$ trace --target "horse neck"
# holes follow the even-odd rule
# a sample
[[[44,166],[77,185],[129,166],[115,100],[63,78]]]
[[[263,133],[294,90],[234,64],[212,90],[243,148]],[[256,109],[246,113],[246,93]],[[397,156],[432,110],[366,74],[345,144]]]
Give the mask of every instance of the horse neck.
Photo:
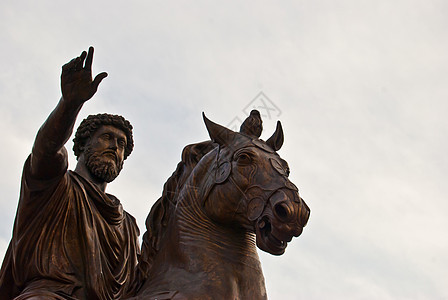
[[[228,227],[218,224],[209,218],[204,210],[202,195],[206,189],[198,189],[193,181],[186,184],[182,194],[183,200],[178,204],[174,227],[178,230],[179,242],[179,249],[185,252],[201,250],[199,251],[203,253],[207,253],[208,258],[213,257],[219,260],[224,258],[227,263],[243,264],[248,265],[259,265],[259,260],[256,250],[254,234],[240,228]]]
[[[198,174],[192,174],[177,194],[176,206],[171,212],[171,216],[160,244],[160,249],[154,259],[154,264],[150,272],[150,276],[143,289],[148,293],[155,293],[162,290],[177,291],[189,298],[195,298],[212,299],[211,294],[224,299],[266,299],[264,280],[259,259],[256,250],[254,234],[241,229],[226,227],[216,223],[204,212],[203,198],[208,194],[207,187],[211,188],[213,183],[200,181]]]

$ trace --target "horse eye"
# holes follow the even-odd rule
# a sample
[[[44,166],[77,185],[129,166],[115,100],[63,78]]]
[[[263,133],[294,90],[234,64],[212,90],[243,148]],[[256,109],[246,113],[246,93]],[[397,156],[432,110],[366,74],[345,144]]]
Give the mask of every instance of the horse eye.
[[[245,153],[242,153],[242,154],[238,156],[237,161],[238,164],[246,165],[251,163],[252,161],[252,160],[251,156]]]

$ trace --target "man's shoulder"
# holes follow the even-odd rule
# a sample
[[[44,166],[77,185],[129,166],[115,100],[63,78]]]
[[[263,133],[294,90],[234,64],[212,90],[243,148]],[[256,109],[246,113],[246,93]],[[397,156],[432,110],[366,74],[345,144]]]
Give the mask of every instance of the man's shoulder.
[[[133,216],[125,210],[123,212],[125,218],[129,220],[133,225],[137,226],[137,222],[134,216]]]
[[[131,215],[131,214],[124,210],[123,212],[124,218],[129,227],[129,228],[135,235],[135,237],[138,237],[140,234],[140,230],[138,226],[137,222],[134,216]]]
[[[39,191],[54,188],[61,183],[61,181],[65,182],[68,175],[68,170],[66,169],[62,171],[58,175],[51,178],[40,178],[32,175],[30,167],[31,161],[31,154],[25,162],[23,169],[22,178],[22,183],[24,183],[25,187],[31,191]]]

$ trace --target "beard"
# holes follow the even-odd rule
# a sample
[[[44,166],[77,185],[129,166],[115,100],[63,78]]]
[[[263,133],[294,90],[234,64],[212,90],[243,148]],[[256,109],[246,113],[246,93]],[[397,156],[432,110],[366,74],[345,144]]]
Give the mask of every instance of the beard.
[[[117,158],[115,158],[115,163],[107,159],[100,153],[94,152],[89,146],[85,151],[86,165],[91,174],[96,178],[102,181],[109,183],[113,181],[119,174],[122,169],[123,165],[123,160],[119,163]]]

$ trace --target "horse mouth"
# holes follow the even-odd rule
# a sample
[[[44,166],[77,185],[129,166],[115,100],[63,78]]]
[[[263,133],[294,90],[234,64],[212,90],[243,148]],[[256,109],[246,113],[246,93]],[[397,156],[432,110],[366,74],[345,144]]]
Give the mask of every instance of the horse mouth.
[[[263,217],[257,221],[256,228],[256,241],[258,248],[264,251],[274,255],[281,255],[285,252],[288,242],[280,239],[274,235],[272,231],[272,227],[271,223],[267,217]]]

